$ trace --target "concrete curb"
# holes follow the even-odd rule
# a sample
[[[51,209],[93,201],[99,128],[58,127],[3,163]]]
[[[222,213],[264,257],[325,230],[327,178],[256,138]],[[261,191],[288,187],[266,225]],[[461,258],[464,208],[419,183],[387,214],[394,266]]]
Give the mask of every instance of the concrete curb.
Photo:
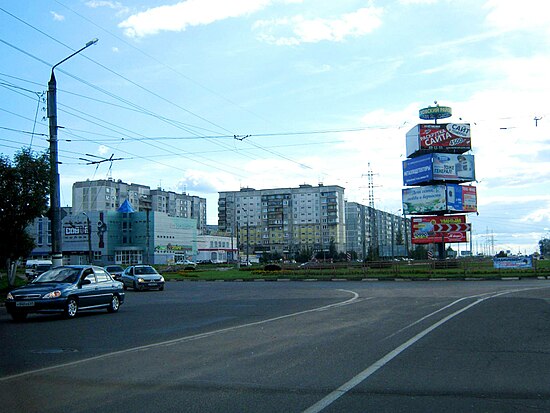
[[[424,282],[428,281],[433,282],[441,282],[445,281],[449,282],[466,281],[507,281],[530,280],[550,280],[550,277],[541,276],[535,277],[497,277],[493,278],[475,277],[462,277],[450,278],[446,277],[436,278],[429,278],[425,277],[419,278],[364,278],[360,279],[356,278],[351,279],[345,278],[339,278],[321,279],[313,278],[301,279],[279,278],[270,278],[266,279],[262,278],[248,279],[240,279],[226,280],[220,279],[212,280],[190,279],[175,279],[165,281],[167,282],[252,282],[354,282],[396,282],[400,283],[407,282]]]

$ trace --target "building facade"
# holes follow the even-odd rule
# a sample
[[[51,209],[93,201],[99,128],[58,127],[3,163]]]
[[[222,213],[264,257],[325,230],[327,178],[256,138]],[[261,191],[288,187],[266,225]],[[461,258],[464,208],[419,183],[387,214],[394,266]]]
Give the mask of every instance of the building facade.
[[[244,188],[239,191],[220,192],[218,204],[218,229],[237,237],[241,257],[269,253],[278,253],[287,258],[291,258],[303,250],[318,252],[329,249],[332,244],[338,252],[346,252],[344,188],[339,186],[327,186],[320,184],[316,186],[303,184],[296,188],[285,188],[256,190],[251,188]]]
[[[108,179],[106,180],[99,180],[75,182],[72,189],[72,208],[76,211],[116,211],[127,200],[132,206],[136,212],[151,211],[164,213],[172,217],[189,218],[195,220],[197,229],[201,234],[206,226],[207,219],[206,214],[206,199],[186,194],[181,194],[160,189],[152,189],[148,186],[137,184],[128,184],[119,180]]]
[[[146,210],[139,212],[129,209],[77,212],[70,208],[63,208],[65,215],[62,221],[62,248],[64,264],[82,264],[90,262],[98,265],[117,264],[125,265],[136,264],[166,264],[185,259],[194,259],[198,253],[198,232],[195,219],[169,216],[165,213]],[[31,254],[35,257],[48,256],[51,252],[51,227],[47,218],[37,218],[28,230],[33,237],[37,246]]]
[[[375,209],[371,207],[354,202],[346,202],[346,234],[348,251],[355,251],[359,259],[378,258],[384,259],[402,257],[407,257],[411,247],[410,240],[410,220],[402,216]]]

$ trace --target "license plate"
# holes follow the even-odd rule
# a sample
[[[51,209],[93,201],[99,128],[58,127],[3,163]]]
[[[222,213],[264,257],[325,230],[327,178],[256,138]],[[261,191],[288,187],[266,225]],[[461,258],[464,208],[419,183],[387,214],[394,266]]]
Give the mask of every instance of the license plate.
[[[157,286],[157,283],[149,283],[148,286]]]
[[[16,307],[31,307],[35,305],[35,302],[33,301],[22,301],[20,302],[16,302]]]

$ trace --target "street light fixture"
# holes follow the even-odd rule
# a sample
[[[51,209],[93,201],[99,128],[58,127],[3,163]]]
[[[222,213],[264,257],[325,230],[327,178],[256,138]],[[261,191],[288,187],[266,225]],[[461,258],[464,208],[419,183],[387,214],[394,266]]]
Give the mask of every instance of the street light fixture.
[[[52,247],[52,260],[53,266],[58,266],[63,264],[62,249],[61,216],[60,201],[60,181],[58,167],[57,110],[56,99],[56,81],[54,71],[55,68],[77,54],[81,52],[85,49],[97,43],[97,38],[90,41],[83,47],[70,55],[53,66],[51,70],[51,76],[48,83],[47,102],[47,113],[49,120],[49,133],[50,137],[49,141],[50,159],[50,199]]]

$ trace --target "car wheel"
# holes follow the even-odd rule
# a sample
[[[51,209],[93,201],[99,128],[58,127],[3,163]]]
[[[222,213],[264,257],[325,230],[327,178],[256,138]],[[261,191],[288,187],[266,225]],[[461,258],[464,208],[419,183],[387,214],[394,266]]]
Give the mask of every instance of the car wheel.
[[[127,285],[125,284],[123,284],[123,288],[126,292],[127,288]]]
[[[23,312],[13,312],[10,314],[13,320],[17,322],[20,322],[25,320],[27,316],[27,313]]]
[[[117,295],[113,295],[109,306],[107,310],[111,313],[114,313],[118,311],[120,306],[120,301],[118,296]]]
[[[164,285],[163,285],[159,287],[159,291],[163,291],[164,289]]]
[[[74,318],[76,315],[78,311],[78,304],[75,298],[71,297],[70,297],[67,302],[65,310],[65,316],[68,318]]]
[[[134,281],[133,285],[133,289],[136,291],[140,291],[140,286],[139,288],[137,282]]]

